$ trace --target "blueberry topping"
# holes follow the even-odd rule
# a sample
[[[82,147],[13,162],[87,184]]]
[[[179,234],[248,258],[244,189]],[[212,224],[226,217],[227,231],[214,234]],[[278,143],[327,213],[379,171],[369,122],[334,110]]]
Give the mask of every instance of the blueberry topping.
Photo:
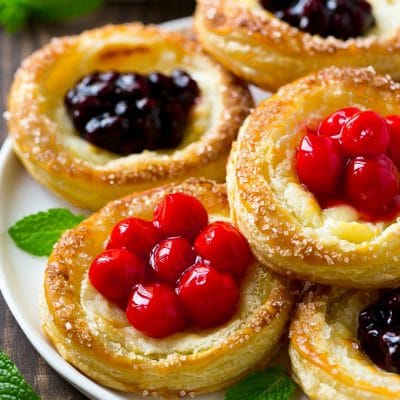
[[[352,37],[357,37],[364,34],[376,24],[372,12],[371,5],[365,0],[286,0],[282,1],[278,0],[259,0],[264,8],[274,13],[276,17],[303,31],[313,34],[317,34],[323,37],[332,36],[345,40]]]
[[[186,72],[179,70],[174,70],[170,77],[156,71],[147,76],[136,73],[119,73],[114,71],[100,72],[94,72],[84,77],[72,88],[65,95],[65,104],[69,115],[76,129],[84,139],[101,148],[119,154],[124,155],[141,152],[145,149],[152,150],[177,147],[181,142],[190,111],[200,93],[197,83]]]
[[[400,373],[400,288],[386,293],[380,300],[362,310],[359,316],[358,339],[363,350],[372,361],[381,368],[389,372]]]

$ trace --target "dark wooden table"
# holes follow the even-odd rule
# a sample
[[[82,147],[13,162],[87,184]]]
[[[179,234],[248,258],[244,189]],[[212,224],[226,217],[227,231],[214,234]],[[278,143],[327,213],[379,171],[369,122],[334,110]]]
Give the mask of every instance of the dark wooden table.
[[[10,35],[0,30],[0,88],[1,114],[5,109],[7,92],[14,73],[23,58],[50,40],[51,37],[79,33],[81,30],[110,23],[119,23],[137,20],[147,23],[156,23],[193,14],[194,0],[162,0],[144,4],[137,3],[109,2],[99,11],[89,16],[72,21],[46,25],[32,24],[22,31],[14,35]],[[86,399],[53,371],[38,354],[35,349],[31,346],[11,315],[3,299],[0,294],[0,348],[12,358],[28,381],[43,400],[71,400]],[[3,118],[0,118],[0,145],[5,140],[7,131]]]

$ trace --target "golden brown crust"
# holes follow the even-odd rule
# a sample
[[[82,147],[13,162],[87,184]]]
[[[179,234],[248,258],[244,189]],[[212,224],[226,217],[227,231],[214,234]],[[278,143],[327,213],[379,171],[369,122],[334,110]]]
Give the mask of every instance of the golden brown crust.
[[[275,276],[256,263],[252,265],[241,287],[241,300],[239,309],[232,320],[222,326],[204,331],[189,330],[163,339],[151,339],[139,333],[127,322],[124,313],[105,299],[87,282],[87,271],[92,259],[101,252],[113,225],[121,219],[133,215],[150,220],[155,206],[166,194],[174,192],[185,192],[197,197],[205,206],[210,215],[220,218],[229,218],[229,209],[224,185],[218,185],[210,181],[192,179],[180,184],[173,184],[138,194],[134,194],[110,203],[71,231],[67,232],[56,245],[47,265],[44,286],[44,299],[42,303],[43,327],[63,357],[96,381],[119,390],[176,395],[214,391],[228,386],[248,372],[268,362],[277,349],[280,338],[284,332],[295,297],[291,283]]]
[[[303,32],[276,18],[269,12],[263,9],[257,0],[198,0],[195,18],[195,27],[200,41],[208,52],[235,74],[267,90],[275,90],[281,86],[313,71],[332,66],[366,67],[372,65],[380,73],[389,74],[395,79],[400,79],[400,24],[398,20],[399,0],[389,1],[385,0],[371,1],[373,11],[378,17],[378,27],[367,36],[344,41],[333,37],[325,38]],[[393,24],[388,22],[391,17]],[[389,25],[391,31],[386,31]],[[397,23],[397,27],[392,25]]]
[[[400,86],[386,77],[379,76],[371,69],[345,69],[331,68],[309,76],[280,89],[275,96],[263,102],[247,119],[240,132],[230,158],[227,181],[229,198],[234,219],[249,241],[258,259],[274,271],[289,276],[321,283],[352,287],[392,287],[400,285],[400,224],[399,219],[383,223],[365,223],[352,216],[350,211],[338,207],[322,210],[313,195],[302,186],[298,179],[295,166],[296,149],[304,133],[304,126],[312,124],[339,109],[349,106],[356,106],[362,109],[373,109],[385,115],[400,114]]]
[[[125,25],[109,26],[85,32],[78,36],[56,39],[24,61],[17,73],[10,92],[7,116],[9,128],[15,150],[28,170],[37,180],[76,205],[96,209],[111,200],[133,192],[156,186],[160,184],[193,176],[204,176],[221,181],[225,180],[225,164],[232,143],[242,122],[252,105],[250,94],[243,84],[204,54],[197,43],[181,34],[168,32],[134,23]],[[177,67],[185,69],[195,77],[201,89],[201,98],[194,108],[182,145],[174,151],[145,152],[124,157],[119,157],[90,145],[76,134],[69,119],[66,115],[63,98],[67,90],[82,76],[95,70],[137,71],[147,73],[156,69],[166,73]]]
[[[386,372],[377,367],[362,351],[357,340],[358,316],[362,309],[377,299],[377,292],[321,287],[315,287],[307,294],[303,302],[298,307],[297,312],[290,329],[290,346],[289,351],[294,375],[303,390],[311,399],[326,400],[387,400],[397,398],[400,390],[400,375]]]

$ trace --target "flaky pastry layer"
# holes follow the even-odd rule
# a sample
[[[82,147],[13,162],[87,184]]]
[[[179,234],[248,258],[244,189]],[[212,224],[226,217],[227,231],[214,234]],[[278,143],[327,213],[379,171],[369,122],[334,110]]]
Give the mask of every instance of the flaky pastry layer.
[[[151,219],[154,208],[167,193],[184,192],[199,198],[208,211],[211,219],[229,219],[229,210],[225,187],[209,181],[192,179],[180,184],[173,184],[113,201],[75,228],[67,232],[56,245],[47,265],[44,283],[44,299],[41,304],[43,328],[64,358],[99,383],[119,390],[176,397],[218,390],[228,386],[250,371],[266,364],[276,352],[282,335],[285,330],[295,298],[295,292],[291,283],[274,275],[256,262],[251,266],[240,288],[241,293],[239,309],[230,321],[221,326],[206,330],[189,329],[162,339],[153,339],[140,333],[129,324],[123,312],[115,305],[109,302],[92,287],[87,276],[91,261],[103,250],[112,227],[121,219],[131,216]]]
[[[332,66],[366,67],[372,65],[381,73],[390,75],[395,79],[400,79],[400,0],[369,0],[377,25],[366,36],[344,41],[333,37],[324,38],[303,32],[279,19],[263,8],[258,0],[198,0],[195,18],[195,27],[200,41],[208,52],[235,74],[265,89],[274,91],[281,86],[313,71]]]
[[[311,127],[323,118],[339,109],[350,106],[375,110],[383,115],[400,114],[400,86],[388,78],[377,75],[372,69],[341,69],[333,67],[311,75],[281,88],[276,95],[265,101],[250,115],[242,127],[231,155],[228,167],[227,187],[233,218],[247,238],[260,262],[279,273],[309,281],[349,287],[394,287],[400,285],[400,217],[395,218],[391,221],[371,223],[361,221],[353,208],[344,206],[322,210],[314,196],[299,181],[295,168],[296,149],[306,132],[305,126]]]
[[[373,363],[363,352],[360,347],[357,339],[358,317],[361,310],[376,300],[378,296],[377,291],[365,291],[336,288],[319,287],[312,289],[298,307],[297,312],[290,329],[290,346],[289,351],[293,372],[297,381],[303,390],[311,399],[320,400],[382,400],[397,399],[400,391],[400,378],[398,374],[385,372]]]
[[[184,179],[193,176],[203,176],[224,182],[226,173],[225,166],[231,145],[243,120],[247,116],[252,100],[246,86],[206,55],[195,41],[181,34],[168,32],[134,23],[125,25],[109,26],[84,32],[78,36],[56,39],[24,61],[17,73],[10,92],[7,113],[9,132],[16,152],[27,169],[38,181],[76,205],[92,209],[97,209],[111,200],[133,192],[147,189],[168,182]],[[181,145],[174,150],[147,151],[127,156],[120,156],[98,148],[81,138],[74,129],[63,102],[65,94],[80,78],[94,71],[116,70],[122,72],[148,73],[158,71],[168,74],[177,67],[190,73],[200,87],[201,95],[193,109]]]

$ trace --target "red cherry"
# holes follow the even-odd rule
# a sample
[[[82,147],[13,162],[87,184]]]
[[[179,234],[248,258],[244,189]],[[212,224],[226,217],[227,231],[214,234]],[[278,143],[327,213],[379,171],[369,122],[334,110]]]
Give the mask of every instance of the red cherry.
[[[362,210],[379,214],[384,213],[399,191],[399,187],[398,172],[392,161],[386,155],[380,155],[367,159],[363,157],[358,157],[350,161],[347,167],[345,177],[345,190],[348,197],[356,207]]]
[[[183,193],[168,194],[163,201],[156,207],[154,214],[153,223],[166,237],[171,236],[183,236],[193,241],[197,235],[208,223],[208,214],[201,202],[194,197]]]
[[[326,136],[306,135],[301,141],[297,152],[296,167],[298,176],[301,182],[313,193],[319,195],[326,195],[335,192],[341,176],[343,168],[343,161],[339,144],[331,138]]]
[[[160,239],[160,234],[157,229],[153,226],[152,222],[137,218],[129,218],[119,222],[113,229],[108,243],[106,249],[119,248],[125,248],[143,258],[147,260],[150,252],[155,245]]]
[[[389,145],[388,154],[398,169],[400,168],[400,115],[392,115],[385,118],[387,122],[389,127],[390,141]]]
[[[228,274],[222,273],[211,267],[204,264],[196,264],[185,272],[180,279],[178,285],[177,292],[192,320],[196,325],[203,329],[219,325],[229,320],[233,315],[237,309],[239,298],[239,290],[233,278]]]
[[[218,221],[207,226],[199,235],[196,239],[194,246],[196,252],[204,259],[209,261],[211,266],[222,272],[230,273],[237,279],[242,278],[252,260],[252,254],[247,241],[238,229],[231,224],[226,222]]]
[[[110,249],[103,252],[96,258],[92,261],[89,271],[89,277],[90,281],[95,288],[109,300],[121,305],[125,305],[130,292],[135,285],[144,281],[145,277],[145,263],[134,254],[125,249]]]
[[[373,111],[363,111],[351,117],[343,127],[341,141],[343,147],[348,154],[353,157],[360,156],[367,156],[381,154],[385,153],[389,144],[389,130],[388,125],[384,118],[379,114]]]
[[[179,298],[173,289],[162,283],[156,283],[145,285],[138,284],[133,290],[128,302],[126,313],[128,319],[132,326],[146,335],[155,338],[160,338],[168,336],[184,329],[186,325],[184,309]]]
[[[318,134],[320,135],[333,137],[340,138],[341,132],[344,125],[351,117],[360,111],[360,109],[355,107],[347,107],[349,108],[344,108],[335,112],[331,114],[323,120],[319,126],[318,130]]]
[[[157,244],[153,250],[150,259],[150,264],[154,271],[157,278],[174,285],[182,273],[195,262],[196,255],[191,245],[187,239],[180,237],[176,237],[174,238],[166,239]]]

